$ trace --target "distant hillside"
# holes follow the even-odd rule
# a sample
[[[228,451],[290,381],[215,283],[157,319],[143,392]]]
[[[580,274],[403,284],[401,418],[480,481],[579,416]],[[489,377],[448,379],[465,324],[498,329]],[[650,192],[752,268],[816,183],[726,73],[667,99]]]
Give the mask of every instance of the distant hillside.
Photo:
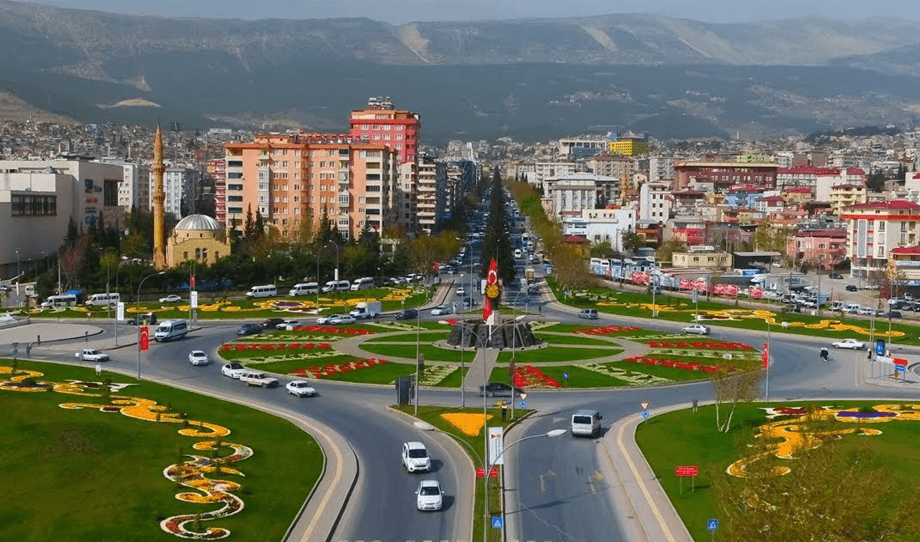
[[[349,111],[364,104],[368,96],[391,95],[399,106],[422,113],[426,141],[442,141],[462,132],[466,138],[507,135],[535,139],[593,130],[645,129],[660,137],[808,131],[844,125],[909,121],[920,108],[913,69],[920,49],[920,24],[879,18],[857,23],[808,19],[733,25],[720,25],[646,15],[621,15],[564,19],[423,23],[394,26],[367,19],[245,21],[144,17],[71,10],[0,0],[0,50],[11,53],[0,55],[0,88],[37,107],[85,121],[152,122],[159,118],[194,126],[282,119],[320,129],[345,129]],[[147,100],[161,107],[98,107],[131,99]]]

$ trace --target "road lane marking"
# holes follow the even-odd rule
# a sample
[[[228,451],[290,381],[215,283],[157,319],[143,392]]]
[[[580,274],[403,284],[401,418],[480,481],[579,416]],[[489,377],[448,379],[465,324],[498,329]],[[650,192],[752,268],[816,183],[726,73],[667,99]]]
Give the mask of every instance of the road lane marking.
[[[641,478],[635,465],[631,459],[623,443],[623,435],[626,425],[630,422],[620,424],[617,434],[617,445],[631,472],[636,482],[640,488],[648,504],[669,542],[675,542],[675,539],[671,533],[649,491],[644,482]]]

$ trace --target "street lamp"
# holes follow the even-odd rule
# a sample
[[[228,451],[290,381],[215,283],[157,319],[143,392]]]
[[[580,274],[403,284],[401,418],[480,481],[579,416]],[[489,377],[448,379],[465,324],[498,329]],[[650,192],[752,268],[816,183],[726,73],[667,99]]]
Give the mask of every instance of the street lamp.
[[[143,278],[140,282],[137,293],[136,302],[135,308],[137,313],[138,308],[139,304],[139,297],[141,288],[144,282],[149,278],[156,276],[165,274],[165,271],[160,271],[160,272],[151,274]],[[137,379],[140,380],[140,361],[141,343],[139,338],[138,342],[137,355]],[[141,332],[142,328],[139,321],[138,326],[139,333]],[[136,314],[136,317],[139,318],[140,314]]]
[[[512,447],[517,444],[524,441],[539,438],[554,438],[565,434],[567,430],[559,428],[551,430],[543,434],[533,435],[521,438],[503,447],[494,462],[488,463],[488,447],[486,447],[485,456],[486,463],[485,476],[485,482],[483,540],[485,542],[487,541],[489,526],[490,507],[489,490],[489,474],[493,466],[499,462],[505,452]]]
[[[330,243],[334,245],[336,249],[336,264],[334,276],[335,281],[339,281],[339,245],[333,241],[328,241],[327,245]]]
[[[20,275],[21,274],[20,269],[20,259],[19,250],[15,250],[17,259],[17,265],[16,288],[16,294],[18,297],[19,293]]]

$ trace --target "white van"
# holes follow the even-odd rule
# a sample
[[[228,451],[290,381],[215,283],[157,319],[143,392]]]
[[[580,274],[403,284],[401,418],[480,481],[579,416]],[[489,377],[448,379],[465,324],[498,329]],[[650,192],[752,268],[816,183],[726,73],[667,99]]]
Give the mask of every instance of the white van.
[[[91,295],[85,303],[87,305],[93,306],[112,305],[117,305],[120,300],[120,294],[116,293],[101,293]]]
[[[842,309],[844,312],[854,314],[862,308],[859,304],[854,304],[850,303],[852,304],[845,304]]]
[[[277,295],[277,291],[276,287],[273,283],[272,285],[267,285],[253,286],[247,294],[246,293],[247,297],[260,298],[273,297]]]
[[[351,283],[347,280],[341,280],[337,282],[335,287],[336,291],[349,291],[351,288]]]
[[[310,282],[306,283],[301,283],[295,284],[293,288],[289,291],[289,296],[298,296],[303,295],[314,294],[318,293],[318,283],[314,282]]]
[[[571,431],[574,436],[586,436],[595,437],[600,433],[601,427],[600,420],[603,416],[596,410],[578,410],[573,415],[571,421]]]
[[[159,342],[167,342],[185,337],[188,331],[188,326],[186,320],[168,320],[161,323],[160,324],[154,334],[154,339]]]
[[[55,295],[47,298],[39,307],[47,309],[59,307],[74,306],[77,304],[77,297],[74,295]]]
[[[373,278],[369,277],[364,277],[355,280],[351,285],[351,290],[354,291],[373,288],[374,284]]]

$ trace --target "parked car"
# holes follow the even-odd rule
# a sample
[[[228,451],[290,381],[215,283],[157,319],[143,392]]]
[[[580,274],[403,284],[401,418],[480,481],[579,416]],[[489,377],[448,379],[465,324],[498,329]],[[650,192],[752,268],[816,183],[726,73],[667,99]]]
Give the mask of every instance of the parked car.
[[[198,366],[207,365],[209,361],[207,354],[201,350],[195,350],[190,353],[188,357],[190,364],[194,366]]]
[[[225,376],[235,379],[239,379],[241,373],[247,370],[241,364],[234,362],[224,364],[221,368],[221,373]]]
[[[479,388],[480,397],[484,395],[488,397],[503,396],[517,396],[522,397],[527,394],[520,388],[512,388],[509,384],[497,382],[490,382],[485,387],[481,386]]]
[[[80,359],[82,361],[96,362],[109,361],[109,356],[101,351],[94,349],[84,349],[79,352],[77,352],[75,357]]]
[[[869,307],[860,307],[856,312],[857,314],[871,316],[875,314],[876,310]]]
[[[316,391],[306,380],[295,380],[288,383],[285,387],[287,392],[298,397],[312,397],[316,395]]]
[[[426,480],[421,481],[416,491],[417,499],[417,508],[421,511],[436,511],[441,510],[443,503],[443,492],[437,480]]]
[[[702,335],[708,335],[710,332],[710,328],[707,326],[699,324],[692,324],[692,325],[681,328],[681,333],[693,334]]]
[[[258,324],[251,323],[247,323],[240,326],[237,331],[237,336],[246,336],[259,333],[262,331],[262,327]]]
[[[856,350],[865,348],[865,343],[852,338],[848,338],[840,341],[832,343],[833,348],[852,349],[856,349]]]
[[[835,272],[833,272],[829,274],[829,278],[834,279],[842,279],[844,278],[843,275]]]
[[[356,319],[352,316],[348,314],[339,314],[331,316],[329,320],[329,324],[333,325],[352,324],[356,322]]]
[[[403,443],[402,452],[402,463],[406,471],[410,473],[420,471],[430,472],[431,468],[431,464],[430,457],[426,448],[422,442],[414,441]]]
[[[458,287],[456,290],[456,295],[461,297],[465,295],[466,293],[466,291],[464,287]]]
[[[418,311],[415,309],[408,309],[396,314],[396,320],[409,320],[418,319]]]
[[[160,304],[161,303],[173,303],[181,301],[182,298],[178,295],[173,294],[159,299]]]
[[[854,292],[859,290],[858,289],[857,286],[852,284],[848,284],[845,288],[846,291]]]
[[[891,310],[886,313],[885,314],[886,317],[891,318],[902,318],[902,314],[900,311],[896,310]]]

